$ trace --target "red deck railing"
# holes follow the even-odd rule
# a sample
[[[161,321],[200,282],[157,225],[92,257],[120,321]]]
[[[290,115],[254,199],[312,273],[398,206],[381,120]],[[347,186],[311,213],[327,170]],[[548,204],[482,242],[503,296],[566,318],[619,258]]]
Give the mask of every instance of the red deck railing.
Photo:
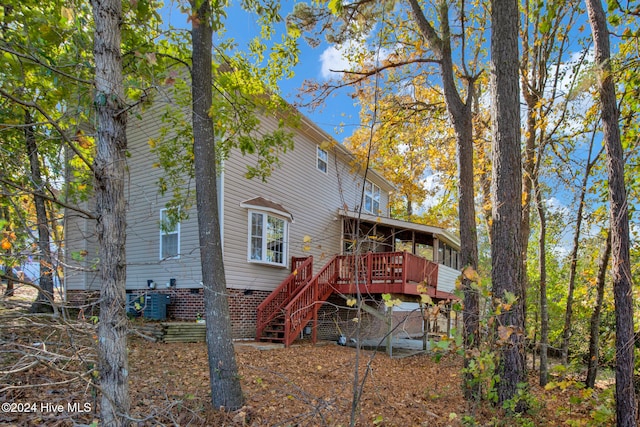
[[[295,340],[302,330],[311,319],[317,319],[317,314],[320,307],[321,303],[327,300],[334,290],[333,286],[339,274],[336,261],[337,257],[333,257],[308,283],[305,287],[298,292],[290,301],[285,308],[285,313],[284,343],[287,347]],[[312,340],[315,344],[317,337],[317,331],[315,327],[312,330]]]
[[[257,308],[256,334],[256,339],[259,340],[268,324],[278,316],[289,301],[308,283],[312,276],[313,270],[312,265],[313,261],[313,257],[308,257],[292,258],[291,273]]]
[[[326,301],[333,292],[348,294],[363,293],[400,293],[416,295],[422,292],[418,285],[426,286],[428,295],[436,296],[438,272],[438,264],[406,252],[386,252],[384,253],[368,253],[364,255],[345,255],[335,256],[289,301],[284,309],[284,343],[287,347],[295,340],[307,323],[313,319],[317,322],[317,314],[322,302]],[[315,326],[312,330],[312,340],[316,343],[317,333]]]
[[[337,285],[337,290],[344,293],[353,294],[359,291],[363,293],[403,293],[414,294],[418,293],[417,285],[421,284],[426,285],[430,295],[434,296],[437,288],[438,272],[438,264],[421,257],[405,252],[386,252],[382,253],[369,253],[360,256],[348,255],[339,256],[341,264],[340,275]]]

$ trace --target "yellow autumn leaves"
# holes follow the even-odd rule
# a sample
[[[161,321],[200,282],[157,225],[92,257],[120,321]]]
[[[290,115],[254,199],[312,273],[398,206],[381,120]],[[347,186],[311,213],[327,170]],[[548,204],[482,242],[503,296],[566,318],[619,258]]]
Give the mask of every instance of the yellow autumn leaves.
[[[0,242],[0,246],[2,250],[6,251],[11,249],[12,247],[12,242],[16,240],[16,234],[13,232],[5,232],[7,231],[3,232],[3,237],[1,241]]]

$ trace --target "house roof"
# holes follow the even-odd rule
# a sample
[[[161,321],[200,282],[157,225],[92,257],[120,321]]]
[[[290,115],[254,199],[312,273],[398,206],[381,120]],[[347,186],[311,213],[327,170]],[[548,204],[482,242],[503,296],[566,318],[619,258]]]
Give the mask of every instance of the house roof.
[[[241,201],[240,206],[244,208],[257,208],[261,210],[271,212],[288,218],[293,221],[293,215],[288,211],[281,205],[270,200],[268,200],[262,197],[256,197],[242,202]]]
[[[391,218],[356,212],[339,209],[339,215],[350,218],[355,219],[359,218],[364,221],[404,229],[417,231],[432,234],[438,237],[438,239],[447,243],[458,249],[460,248],[460,237],[449,231],[439,227],[432,226]]]

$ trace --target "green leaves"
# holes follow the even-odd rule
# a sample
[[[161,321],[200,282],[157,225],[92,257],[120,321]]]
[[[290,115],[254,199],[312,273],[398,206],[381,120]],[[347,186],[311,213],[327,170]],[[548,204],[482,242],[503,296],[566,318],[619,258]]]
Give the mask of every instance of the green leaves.
[[[327,6],[330,12],[335,15],[340,15],[343,9],[342,0],[330,0]]]

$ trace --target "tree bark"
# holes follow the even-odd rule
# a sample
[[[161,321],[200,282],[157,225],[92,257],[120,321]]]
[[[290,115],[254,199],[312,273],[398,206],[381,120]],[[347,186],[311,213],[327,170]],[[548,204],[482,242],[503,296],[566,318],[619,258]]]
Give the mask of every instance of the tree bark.
[[[212,42],[211,7],[208,0],[204,0],[194,12],[197,19],[193,20],[192,32],[193,56],[192,79],[194,154],[196,193],[202,275],[204,290],[206,329],[212,403],[215,409],[235,410],[242,406],[243,400],[232,339],[224,265],[223,260],[217,198],[217,181],[214,124],[209,112],[212,105]]]
[[[31,181],[34,188],[33,194],[36,217],[38,228],[39,270],[39,290],[36,299],[31,305],[30,310],[33,313],[37,313],[54,312],[53,275],[53,262],[51,252],[49,221],[46,208],[45,199],[40,195],[44,189],[43,181],[40,166],[40,162],[37,144],[31,116],[29,112],[25,110],[25,143],[29,161]]]
[[[589,350],[587,374],[585,383],[588,388],[594,388],[598,370],[599,356],[599,341],[601,316],[606,280],[607,265],[608,265],[611,253],[611,240],[610,233],[608,233],[605,245],[598,264],[598,272],[596,286],[596,303],[590,319],[590,331]]]
[[[522,246],[521,242],[522,200],[522,183],[520,135],[518,32],[519,13],[517,0],[491,0],[492,27],[491,42],[491,64],[492,126],[493,139],[492,152],[492,239],[491,243],[493,296],[505,300],[507,292],[515,296],[516,300],[511,309],[499,315],[496,323],[511,332],[499,350],[497,370],[500,379],[498,383],[498,400],[500,404],[515,397],[519,385],[525,381],[524,310],[522,283]],[[516,410],[524,410],[522,402],[516,402]]]
[[[633,383],[634,363],[634,342],[632,284],[629,247],[629,226],[627,200],[624,176],[624,160],[619,127],[619,112],[617,106],[615,88],[610,62],[610,44],[605,12],[599,0],[587,0],[586,4],[594,41],[595,61],[598,72],[598,87],[600,98],[603,129],[603,136],[607,157],[607,170],[609,183],[610,225],[612,244],[612,273],[614,292],[616,323],[616,407],[617,425],[621,427],[636,426],[637,404]]]
[[[126,137],[126,110],[124,100],[122,77],[121,40],[122,5],[120,0],[91,0],[95,25],[94,45],[95,65],[95,94],[94,103],[97,113],[96,153],[94,162],[98,245],[100,256],[101,291],[100,296],[100,314],[98,328],[98,367],[102,394],[100,401],[102,426],[126,426],[130,406],[128,385],[127,330],[127,319],[125,311],[126,259],[125,247],[126,239],[126,203],[124,190],[127,142]]]

